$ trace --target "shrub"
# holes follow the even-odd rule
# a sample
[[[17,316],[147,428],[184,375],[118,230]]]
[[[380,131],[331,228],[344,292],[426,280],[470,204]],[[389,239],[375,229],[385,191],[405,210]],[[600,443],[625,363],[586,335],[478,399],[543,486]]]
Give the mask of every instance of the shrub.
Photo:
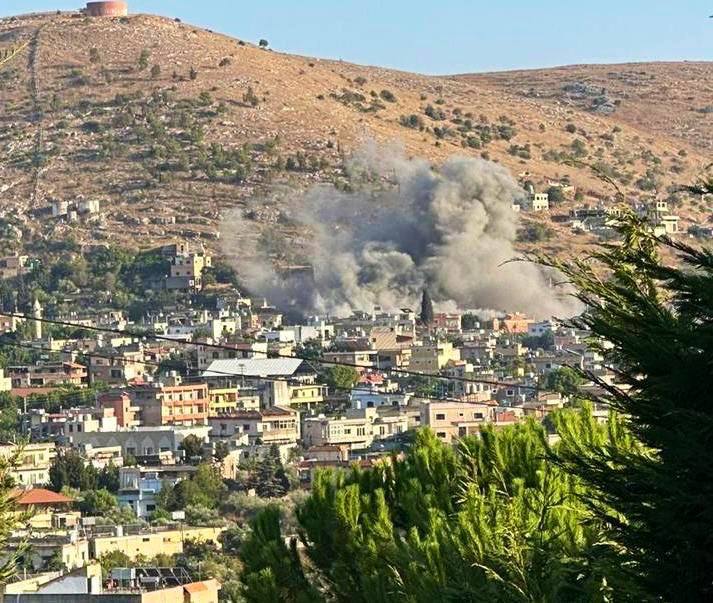
[[[397,100],[395,96],[391,91],[385,89],[380,92],[379,97],[388,102],[396,102],[396,99]]]
[[[571,123],[567,123],[565,127],[565,131],[572,134],[576,133],[577,129],[575,125]]]

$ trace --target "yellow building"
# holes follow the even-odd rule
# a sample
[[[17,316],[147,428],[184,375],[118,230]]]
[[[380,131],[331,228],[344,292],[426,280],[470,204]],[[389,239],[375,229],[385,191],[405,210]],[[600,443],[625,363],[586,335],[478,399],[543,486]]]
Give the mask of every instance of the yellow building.
[[[258,395],[245,392],[236,387],[214,388],[209,387],[208,391],[209,405],[209,413],[211,416],[228,412],[232,412],[238,410],[258,410],[260,405],[260,399]]]
[[[49,483],[49,468],[56,454],[54,441],[50,443],[33,443],[22,445],[11,444],[7,445],[0,445],[0,457],[9,458],[19,452],[18,465],[12,469],[10,474],[18,486],[26,487],[45,484]]]
[[[319,384],[289,384],[289,404],[293,407],[299,407],[303,405],[309,405],[323,402],[326,386]]]
[[[409,366],[409,370],[419,372],[426,374],[436,374],[445,366],[450,362],[460,361],[460,350],[454,347],[451,342],[435,342],[413,347]]]
[[[186,540],[193,540],[214,543],[219,546],[218,537],[225,528],[215,527],[185,527],[181,529],[176,529],[128,535],[123,535],[119,529],[119,535],[102,536],[93,538],[90,546],[93,558],[99,558],[105,553],[119,551],[125,554],[132,560],[140,555],[151,559],[160,553],[170,555],[183,553],[183,545]]]

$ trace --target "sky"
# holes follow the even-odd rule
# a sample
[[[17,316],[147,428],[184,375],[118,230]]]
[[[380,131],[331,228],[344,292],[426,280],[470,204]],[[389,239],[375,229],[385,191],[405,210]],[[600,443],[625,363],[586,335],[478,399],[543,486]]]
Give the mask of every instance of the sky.
[[[433,74],[445,74],[542,67],[582,63],[608,63],[662,60],[713,60],[713,0],[599,0],[595,2],[570,0],[301,0],[129,0],[129,10],[180,18],[184,21],[254,42],[265,37],[274,50]],[[82,0],[0,0],[0,16],[55,9],[70,10],[82,5]]]

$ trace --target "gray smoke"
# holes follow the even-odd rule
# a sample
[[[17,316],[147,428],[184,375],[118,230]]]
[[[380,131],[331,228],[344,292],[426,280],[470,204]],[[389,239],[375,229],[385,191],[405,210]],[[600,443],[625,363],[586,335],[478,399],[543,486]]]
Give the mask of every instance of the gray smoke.
[[[250,225],[242,215],[232,215],[222,229],[228,254],[236,258],[235,266],[252,294],[262,295],[284,307],[292,307],[303,313],[347,314],[354,309],[371,311],[376,304],[388,309],[417,305],[424,287],[428,287],[437,307],[480,308],[501,311],[523,311],[540,318],[573,314],[573,301],[551,287],[548,276],[537,264],[510,261],[518,255],[514,247],[517,230],[517,216],[511,204],[524,194],[504,167],[477,158],[453,157],[436,170],[423,160],[406,159],[397,153],[369,149],[354,158],[348,167],[352,178],[378,183],[366,191],[342,192],[325,185],[313,187],[299,199],[291,199],[291,219],[311,232],[311,248],[304,250],[308,262],[313,266],[313,278],[287,278],[235,234],[246,231]]]

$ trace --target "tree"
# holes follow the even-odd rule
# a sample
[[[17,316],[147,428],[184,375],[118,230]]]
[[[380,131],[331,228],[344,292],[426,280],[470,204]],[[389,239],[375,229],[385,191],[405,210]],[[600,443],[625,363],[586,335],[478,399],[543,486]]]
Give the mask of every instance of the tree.
[[[269,45],[268,41],[265,39],[260,39],[259,42],[259,46],[260,48],[264,48],[266,49]]]
[[[571,367],[563,366],[548,373],[545,386],[547,389],[555,391],[565,395],[574,395],[583,381],[581,374]]]
[[[14,454],[8,456],[0,455],[0,548],[3,552],[0,562],[0,589],[15,575],[17,566],[20,560],[24,558],[29,548],[26,541],[22,541],[10,548],[8,541],[11,535],[18,529],[25,527],[30,518],[30,513],[19,510],[16,501],[16,493],[13,493],[14,480],[12,473],[19,463],[23,448],[19,447]]]
[[[145,48],[141,52],[137,62],[138,64],[139,70],[144,71],[148,66],[148,62],[150,55],[150,51]]]
[[[106,516],[110,511],[115,510],[118,506],[118,501],[116,497],[108,491],[103,488],[98,490],[90,490],[82,493],[82,499],[79,503],[79,509],[84,514],[95,516],[102,515]]]
[[[258,464],[249,481],[249,486],[255,489],[257,495],[263,498],[279,498],[285,496],[289,490],[290,484],[280,457],[278,448],[273,444],[266,456]]]
[[[184,438],[180,445],[180,449],[184,451],[187,459],[190,460],[196,458],[201,458],[203,454],[203,441],[197,436],[193,434],[190,434]]]
[[[245,566],[242,576],[247,600],[322,601],[352,601],[357,602],[401,600],[428,603],[435,601],[602,601],[609,594],[597,551],[602,544],[602,526],[594,520],[582,499],[582,485],[548,460],[549,450],[542,427],[530,420],[522,424],[498,430],[486,426],[479,437],[463,437],[457,447],[446,446],[429,430],[419,430],[412,448],[403,456],[364,471],[355,467],[351,472],[317,472],[311,494],[297,512],[305,555],[296,555],[296,538],[287,546],[277,510],[269,507],[257,517],[240,553]],[[573,415],[572,422],[582,433],[591,431],[606,441],[608,434],[587,409]]]
[[[359,377],[359,372],[353,367],[340,365],[336,365],[328,368],[324,379],[329,387],[335,390],[347,390],[352,388],[358,381]]]
[[[618,566],[626,570],[630,580],[644,592],[638,599],[681,601],[713,599],[713,549],[710,545],[710,535],[713,531],[713,473],[709,462],[710,436],[713,431],[713,373],[710,369],[713,352],[713,252],[676,241],[654,237],[643,223],[628,215],[619,227],[624,242],[617,246],[607,246],[589,258],[565,263],[544,259],[548,265],[557,267],[575,286],[587,310],[570,324],[588,330],[598,343],[594,346],[603,354],[607,363],[615,365],[621,388],[603,382],[595,375],[587,376],[607,393],[596,401],[606,403],[627,417],[626,423],[641,445],[627,450],[582,440],[563,419],[555,424],[566,445],[557,456],[558,464],[590,486],[592,493],[591,504],[598,518],[611,528],[608,535],[620,551]],[[662,261],[661,257],[677,256],[676,261]]]
[[[151,75],[152,79],[157,79],[160,77],[161,73],[161,67],[157,64],[156,64],[152,66],[151,71]]]
[[[420,319],[423,325],[429,326],[433,323],[434,317],[433,305],[428,289],[424,289],[423,291],[421,303]]]
[[[545,191],[548,195],[548,199],[550,203],[555,204],[559,204],[565,201],[564,192],[560,186],[551,186]]]
[[[57,492],[61,491],[65,487],[75,488],[82,491],[95,489],[97,482],[97,470],[91,465],[86,463],[83,457],[78,452],[71,450],[58,452],[49,468],[50,485],[53,490]]]
[[[461,325],[463,330],[471,330],[477,328],[477,325],[479,325],[480,321],[477,315],[469,313],[466,313],[462,315],[461,321]]]

